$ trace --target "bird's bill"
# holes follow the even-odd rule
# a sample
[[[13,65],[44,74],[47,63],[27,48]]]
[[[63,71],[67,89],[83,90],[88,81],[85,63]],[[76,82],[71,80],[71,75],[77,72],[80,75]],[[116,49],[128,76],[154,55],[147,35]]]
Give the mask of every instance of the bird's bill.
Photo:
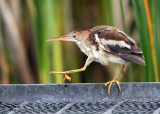
[[[46,41],[54,41],[58,40],[67,41],[74,41],[74,37],[72,36],[67,35],[59,37],[49,39]]]

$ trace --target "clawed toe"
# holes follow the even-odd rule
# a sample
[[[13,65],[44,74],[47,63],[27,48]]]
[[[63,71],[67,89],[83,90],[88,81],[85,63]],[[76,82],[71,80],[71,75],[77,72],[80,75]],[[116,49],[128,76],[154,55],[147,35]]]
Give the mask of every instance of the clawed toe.
[[[61,74],[65,75],[63,82],[68,81],[70,82],[71,81],[71,77],[68,76],[69,73],[65,72],[57,72],[51,71],[50,74]]]
[[[70,78],[66,73],[63,81],[64,83],[67,79],[70,83],[71,80],[71,76]]]
[[[121,92],[121,88],[119,82],[117,80],[113,80],[111,81],[110,81],[106,83],[105,84],[105,88],[108,84],[109,85],[108,90],[108,95],[110,95],[110,89],[113,83],[116,83],[119,89],[119,92]]]

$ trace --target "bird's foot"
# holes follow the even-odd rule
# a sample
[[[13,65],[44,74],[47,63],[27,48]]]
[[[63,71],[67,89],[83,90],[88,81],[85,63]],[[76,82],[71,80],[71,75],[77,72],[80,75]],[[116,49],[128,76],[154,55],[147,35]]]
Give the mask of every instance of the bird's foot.
[[[63,81],[64,83],[67,79],[70,83],[71,80],[71,77],[67,76],[69,75],[67,74],[66,73]]]
[[[108,84],[109,85],[108,90],[108,95],[110,95],[110,89],[113,83],[116,83],[119,89],[119,92],[121,92],[121,88],[119,82],[118,83],[118,78],[115,78],[115,79],[106,83],[105,84],[105,88]]]
[[[56,72],[52,71],[49,73],[54,74],[64,74],[65,76],[63,81],[64,83],[67,79],[70,83],[71,80],[71,77],[68,76],[69,73],[65,72]]]

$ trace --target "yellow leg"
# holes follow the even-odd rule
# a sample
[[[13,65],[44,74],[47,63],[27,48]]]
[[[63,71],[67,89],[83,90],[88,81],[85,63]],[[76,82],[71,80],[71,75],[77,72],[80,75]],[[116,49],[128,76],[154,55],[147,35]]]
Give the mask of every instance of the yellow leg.
[[[108,92],[109,96],[110,94],[110,89],[113,83],[116,83],[118,87],[120,92],[121,92],[121,88],[119,83],[118,80],[122,72],[125,67],[125,65],[123,65],[119,73],[118,74],[114,79],[115,80],[110,81],[106,83],[105,84],[105,88],[109,83]]]
[[[61,72],[56,72],[52,71],[49,73],[54,74],[64,74],[65,75],[64,79],[64,83],[66,80],[71,81],[71,77],[68,76],[68,74],[76,73],[77,72],[81,72],[85,70],[86,69],[85,65],[83,68],[79,69],[72,70]]]
[[[53,74],[64,74],[65,75],[64,80],[64,81],[69,80],[67,81],[71,81],[71,77],[68,76],[68,74],[76,73],[77,72],[81,72],[86,70],[87,66],[89,66],[89,65],[92,61],[91,57],[90,59],[89,57],[86,61],[86,62],[83,68],[72,70],[60,72],[51,71],[50,73]]]

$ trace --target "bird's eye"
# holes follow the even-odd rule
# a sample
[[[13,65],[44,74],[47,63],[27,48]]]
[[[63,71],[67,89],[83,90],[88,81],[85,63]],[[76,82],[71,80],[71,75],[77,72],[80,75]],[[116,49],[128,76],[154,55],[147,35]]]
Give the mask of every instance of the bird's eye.
[[[75,37],[77,36],[73,35],[74,38],[77,38]]]
[[[100,32],[102,31],[98,32],[98,34],[102,33]]]

